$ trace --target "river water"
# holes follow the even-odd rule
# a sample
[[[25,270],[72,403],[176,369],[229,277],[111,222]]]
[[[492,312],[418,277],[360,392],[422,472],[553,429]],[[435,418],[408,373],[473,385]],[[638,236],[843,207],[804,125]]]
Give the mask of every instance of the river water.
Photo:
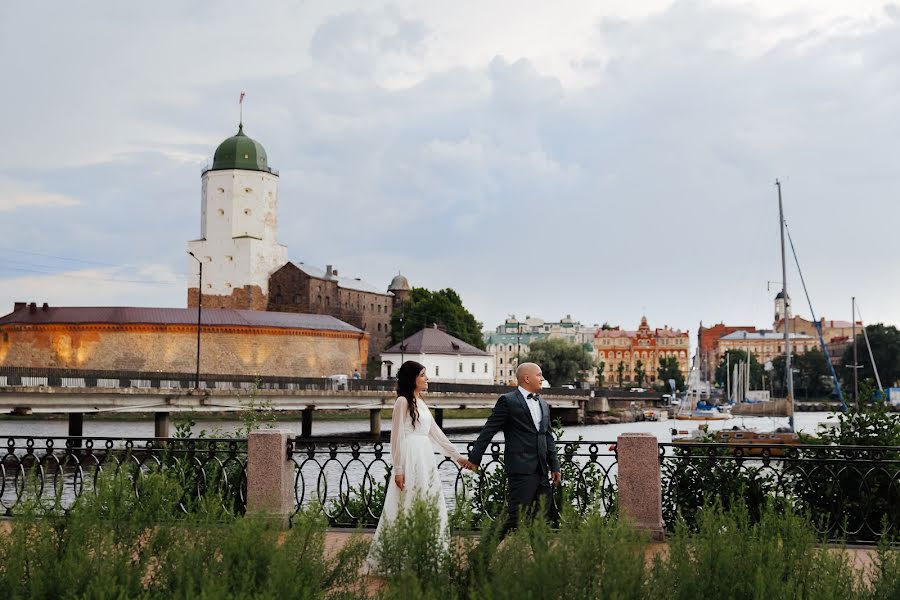
[[[660,442],[671,442],[673,429],[687,431],[695,429],[702,423],[708,423],[710,430],[727,429],[736,426],[768,430],[787,425],[787,418],[749,417],[736,417],[728,420],[712,421],[679,421],[639,422],[615,424],[566,426],[563,440],[575,440],[580,437],[587,441],[614,441],[619,434],[627,432],[645,432],[654,434]],[[19,418],[0,419],[0,439],[11,437],[63,437],[67,435],[68,424],[66,419],[50,420]],[[154,424],[151,418],[145,421],[91,420],[90,415],[85,415],[83,432],[85,437],[152,437],[154,433]],[[313,436],[365,435],[369,429],[369,419],[331,421],[313,418]],[[485,419],[462,419],[444,418],[444,428],[451,439],[467,440],[476,438],[478,428],[483,425]],[[193,429],[194,434],[198,435],[202,432],[211,437],[227,436],[243,425],[238,421],[216,420],[198,420]],[[814,435],[820,423],[836,421],[833,413],[811,412],[795,414],[795,425],[797,430]],[[279,421],[275,427],[300,435],[302,422],[298,421]],[[385,419],[381,426],[389,431],[390,420]],[[500,433],[496,439],[503,439]]]

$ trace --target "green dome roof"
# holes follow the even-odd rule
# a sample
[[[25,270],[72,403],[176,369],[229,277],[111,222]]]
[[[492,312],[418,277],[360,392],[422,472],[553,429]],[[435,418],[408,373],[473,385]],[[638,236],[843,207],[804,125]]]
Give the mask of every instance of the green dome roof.
[[[244,134],[242,124],[240,124],[237,134],[223,141],[215,151],[213,165],[209,170],[216,170],[239,169],[272,172],[267,162],[267,155],[262,145]]]

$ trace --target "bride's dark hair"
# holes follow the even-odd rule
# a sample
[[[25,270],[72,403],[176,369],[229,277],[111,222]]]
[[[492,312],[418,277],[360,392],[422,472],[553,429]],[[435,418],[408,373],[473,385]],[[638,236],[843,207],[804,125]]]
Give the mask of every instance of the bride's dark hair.
[[[403,363],[397,373],[397,391],[398,397],[403,396],[407,401],[413,427],[415,426],[418,416],[415,393],[416,387],[416,380],[419,375],[425,368],[422,364],[411,360]]]

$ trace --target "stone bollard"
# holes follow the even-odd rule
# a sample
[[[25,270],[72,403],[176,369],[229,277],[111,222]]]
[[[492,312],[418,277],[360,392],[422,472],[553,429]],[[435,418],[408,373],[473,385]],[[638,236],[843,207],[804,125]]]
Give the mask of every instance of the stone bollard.
[[[295,507],[295,464],[287,458],[287,448],[288,432],[279,430],[258,430],[250,433],[248,437],[247,480],[247,513],[264,513],[286,524]]]
[[[630,521],[636,529],[648,532],[654,540],[661,541],[664,537],[664,526],[662,515],[661,476],[659,458],[659,449],[656,437],[648,433],[624,433],[617,438],[618,476],[618,500],[620,515]]]

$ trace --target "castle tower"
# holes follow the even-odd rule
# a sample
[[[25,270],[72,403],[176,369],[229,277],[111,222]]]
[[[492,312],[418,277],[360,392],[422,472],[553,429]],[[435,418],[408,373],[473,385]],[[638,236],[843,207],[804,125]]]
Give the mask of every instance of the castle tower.
[[[224,140],[215,151],[213,164],[202,172],[201,224],[200,239],[188,242],[188,251],[203,263],[202,283],[203,305],[210,307],[265,310],[268,302],[268,283],[270,274],[287,262],[287,247],[277,242],[278,173],[268,166],[266,153],[261,144],[245,135],[241,124],[236,135]],[[188,255],[188,307],[197,307],[199,265],[197,260]]]
[[[388,292],[393,293],[397,301],[396,305],[405,302],[408,298],[411,290],[407,278],[401,274],[399,274],[393,278],[388,288]]]
[[[786,320],[790,319],[790,299],[788,295],[786,303],[785,301],[785,296],[783,292],[779,292],[776,296],[774,302],[775,309],[774,320],[774,324],[776,328],[782,319]]]

